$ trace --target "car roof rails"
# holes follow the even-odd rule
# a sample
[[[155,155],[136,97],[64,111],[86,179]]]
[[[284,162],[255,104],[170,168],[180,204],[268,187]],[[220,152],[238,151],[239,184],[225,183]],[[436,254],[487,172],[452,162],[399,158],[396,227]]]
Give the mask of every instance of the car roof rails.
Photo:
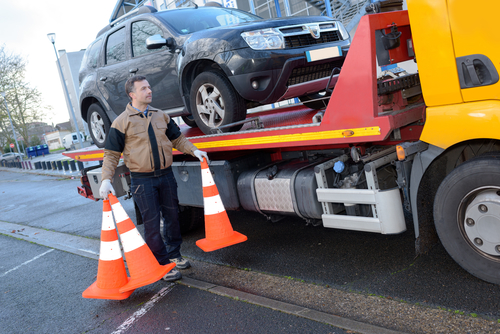
[[[96,37],[97,38],[109,30],[113,27],[124,21],[129,19],[134,16],[147,13],[153,13],[157,12],[157,9],[151,6],[147,6],[145,5],[130,11],[126,14],[113,21],[108,25],[99,31]]]
[[[209,1],[211,2],[208,2],[203,6],[208,7],[223,7],[220,3],[213,1]]]
[[[132,10],[118,18],[110,23],[110,28],[115,26],[122,22],[131,18],[137,15],[149,13],[156,13],[157,9],[151,6],[150,6],[145,5],[138,8]]]

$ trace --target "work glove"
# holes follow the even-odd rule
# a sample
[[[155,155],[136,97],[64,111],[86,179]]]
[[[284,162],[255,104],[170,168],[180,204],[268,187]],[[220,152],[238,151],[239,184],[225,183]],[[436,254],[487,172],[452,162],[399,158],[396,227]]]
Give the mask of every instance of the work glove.
[[[208,164],[210,162],[208,158],[208,156],[206,152],[198,150],[195,150],[193,153],[195,157],[196,157],[201,161],[199,162],[203,162],[203,158],[206,158]]]
[[[106,179],[101,182],[100,190],[99,188],[100,197],[103,199],[108,199],[108,194],[111,193],[114,195],[116,195],[115,191],[112,185],[110,180]]]

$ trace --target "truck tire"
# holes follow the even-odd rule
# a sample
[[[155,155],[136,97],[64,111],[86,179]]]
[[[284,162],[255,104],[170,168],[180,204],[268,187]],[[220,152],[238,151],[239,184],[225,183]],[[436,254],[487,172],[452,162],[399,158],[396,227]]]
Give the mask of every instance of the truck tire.
[[[202,208],[186,206],[179,206],[179,218],[181,234],[184,234],[188,232],[196,229],[203,225],[204,221],[204,209]]]
[[[87,114],[87,121],[92,139],[95,145],[100,148],[104,148],[106,140],[107,135],[111,126],[111,123],[108,117],[100,105],[94,102],[89,108]]]
[[[212,134],[211,130],[221,126],[239,121],[244,120],[246,116],[246,110],[244,101],[241,97],[235,90],[227,78],[221,73],[214,71],[203,72],[196,77],[191,87],[190,101],[191,111],[194,119],[201,131],[205,134]],[[238,125],[228,128],[221,129],[222,132],[238,131],[244,125]]]
[[[473,275],[483,280],[500,285],[500,157],[496,154],[476,157],[461,164],[448,174],[439,187],[434,202],[434,219],[437,232],[442,244],[453,259],[466,270]]]

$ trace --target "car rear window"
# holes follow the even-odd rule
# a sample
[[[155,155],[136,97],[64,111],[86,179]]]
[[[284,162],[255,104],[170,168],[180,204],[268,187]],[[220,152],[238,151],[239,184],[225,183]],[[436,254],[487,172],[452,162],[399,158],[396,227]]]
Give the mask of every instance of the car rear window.
[[[181,9],[159,12],[160,17],[168,23],[178,34],[190,34],[205,29],[209,29],[214,27],[227,26],[259,20],[262,18],[250,13],[231,8],[201,7],[196,9],[192,8],[186,9]]]
[[[98,39],[89,46],[86,51],[82,60],[81,67],[82,68],[87,67],[96,68],[98,64],[99,54],[100,49],[102,44],[102,39]]]

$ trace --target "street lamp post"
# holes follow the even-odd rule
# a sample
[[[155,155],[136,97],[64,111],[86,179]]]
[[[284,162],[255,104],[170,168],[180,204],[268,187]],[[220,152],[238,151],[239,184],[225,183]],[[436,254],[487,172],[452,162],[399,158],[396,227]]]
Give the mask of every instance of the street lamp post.
[[[5,96],[6,95],[5,92],[0,92],[0,93],[3,97],[5,105],[9,118],[9,119],[13,133],[16,144],[18,151],[18,153],[22,153],[21,152],[19,148],[19,147],[15,130],[11,117],[10,112],[8,108],[8,105]]]
[[[80,148],[83,148],[83,144],[81,138],[81,136],[78,125],[72,105],[69,94],[68,90],[62,70],[59,59],[58,54],[55,47],[55,33],[48,33],[47,36],[49,40],[52,44],[55,52],[58,65],[59,69],[61,75],[67,98],[68,103],[70,108],[71,115],[76,128],[77,136],[80,144]]]

